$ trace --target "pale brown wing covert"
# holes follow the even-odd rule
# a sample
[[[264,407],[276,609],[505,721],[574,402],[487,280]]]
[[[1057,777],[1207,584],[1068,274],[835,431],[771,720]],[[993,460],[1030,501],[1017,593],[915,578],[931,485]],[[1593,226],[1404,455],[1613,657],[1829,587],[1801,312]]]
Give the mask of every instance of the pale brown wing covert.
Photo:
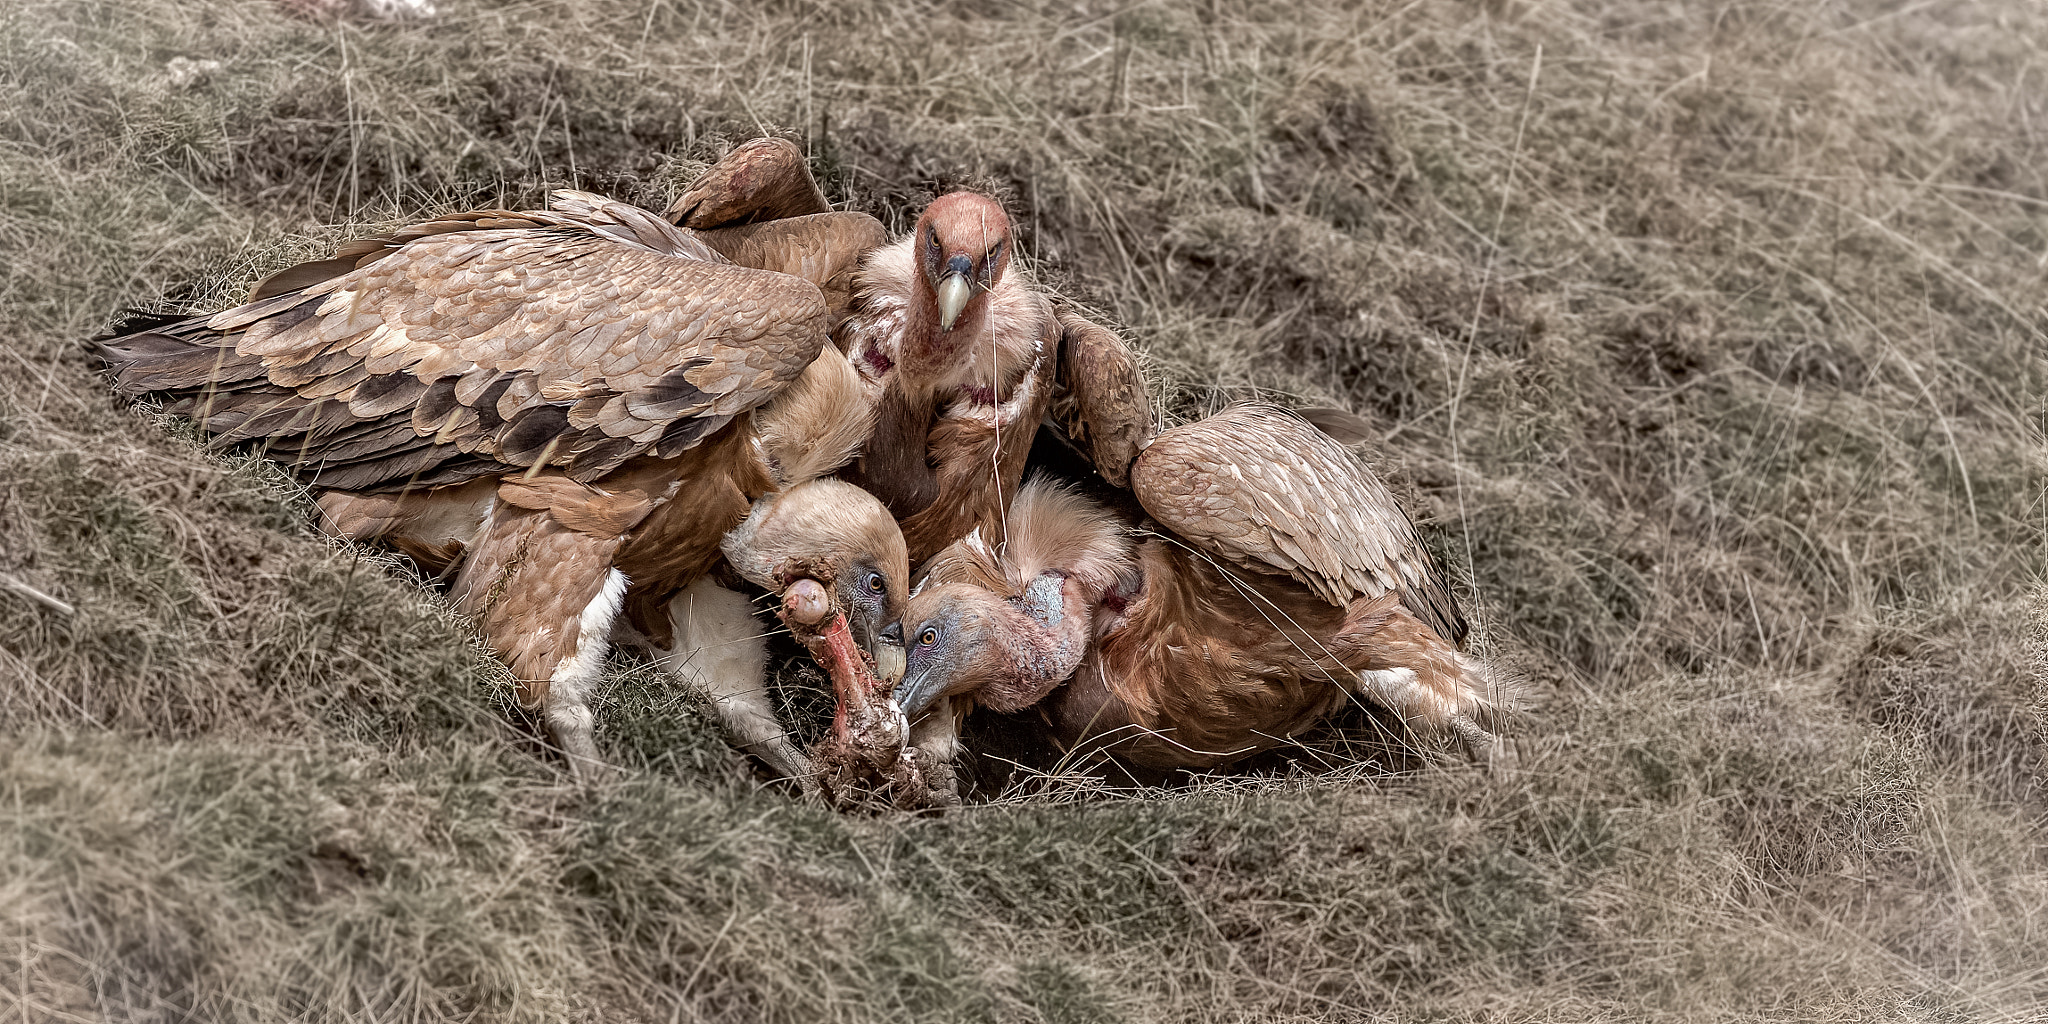
[[[165,393],[168,411],[196,417],[221,444],[264,439],[273,457],[294,463],[310,484],[359,490],[435,485],[542,462],[583,481],[598,478],[637,455],[675,456],[763,401],[800,372],[826,342],[830,323],[821,291],[800,278],[734,266],[692,236],[644,214],[638,218],[594,206],[565,214],[484,212],[420,224],[388,239],[344,245],[339,258],[357,258],[357,268],[237,308],[103,345],[124,394]]]
[[[683,227],[703,230],[826,212],[831,209],[811,174],[803,151],[790,141],[777,138],[759,138],[743,143],[715,164],[672,204],[665,216]]]
[[[1151,403],[1133,352],[1114,331],[1092,322],[1064,302],[1053,303],[1061,334],[1058,367],[1060,386],[1049,411],[1075,445],[1089,456],[1099,474],[1113,486],[1127,487],[1130,468],[1142,445],[1152,437],[1154,426]]]
[[[736,265],[796,275],[821,287],[837,322],[850,312],[854,282],[866,254],[887,242],[886,231],[875,217],[860,213],[827,212],[702,231],[696,236]]]
[[[1302,420],[1274,406],[1237,405],[1199,422],[1161,432],[1132,468],[1131,487],[1148,514],[1184,540],[1207,553],[1250,568],[1287,573],[1333,605],[1398,591],[1405,605],[1451,643],[1461,643],[1467,630],[1463,615],[1412,523],[1384,485],[1346,449]]]

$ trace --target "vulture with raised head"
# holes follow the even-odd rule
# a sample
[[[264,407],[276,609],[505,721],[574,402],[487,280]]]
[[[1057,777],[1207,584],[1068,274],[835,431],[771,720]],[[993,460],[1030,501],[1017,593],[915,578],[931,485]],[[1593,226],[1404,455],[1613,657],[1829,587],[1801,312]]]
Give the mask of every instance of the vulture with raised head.
[[[1013,249],[1008,219],[999,204],[975,193],[941,195],[922,213],[912,234],[870,254],[855,281],[855,306],[839,338],[876,410],[875,433],[848,475],[884,500],[899,520],[914,564],[977,529],[999,540],[1005,533],[1003,510],[1018,489],[1035,436],[1053,411],[1105,479],[1120,486],[1152,423],[1149,402],[1130,351],[1115,334],[1064,308],[1012,271]]]
[[[1019,485],[1034,438],[1048,416],[1112,486],[1125,486],[1128,467],[1153,429],[1151,408],[1135,359],[1120,337],[1032,285],[1014,264],[1010,220],[999,203],[977,193],[957,192],[939,197],[924,210],[910,236],[871,251],[848,281],[851,306],[834,336],[857,370],[876,417],[875,432],[846,476],[883,499],[899,520],[914,564],[978,528],[1000,538],[1003,509]],[[744,223],[763,231],[785,222],[795,230],[826,206],[799,152],[786,141],[761,139],[740,147],[672,206],[669,215],[690,228],[715,228]]]
[[[972,705],[1007,712],[1038,706],[1063,745],[1087,744],[1153,769],[1201,769],[1221,766],[1288,740],[1358,695],[1391,709],[1420,731],[1454,735],[1480,760],[1498,765],[1506,749],[1492,731],[1505,705],[1485,669],[1460,650],[1467,623],[1411,523],[1382,484],[1346,449],[1299,418],[1274,406],[1244,405],[1160,434],[1133,464],[1130,487],[1158,529],[1137,529],[1080,493],[1037,477],[1008,508],[1008,543],[998,548],[977,531],[931,560],[903,615],[907,668],[895,696],[911,719],[939,719],[941,736]]]
[[[809,771],[766,707],[759,660],[744,649],[762,633],[743,598],[708,581],[722,558],[753,582],[782,594],[799,583],[829,604],[817,623],[842,614],[859,642],[875,647],[900,608],[908,566],[900,534],[882,504],[855,488],[819,477],[849,458],[872,422],[852,368],[828,341],[835,311],[827,292],[882,235],[872,218],[827,213],[794,232],[793,222],[698,233],[600,196],[560,192],[554,210],[445,215],[379,239],[344,243],[334,258],[288,269],[260,283],[248,304],[121,337],[101,346],[121,394],[161,397],[168,412],[191,417],[221,446],[256,443],[317,491],[325,530],[353,539],[389,541],[435,571],[455,571],[451,596],[510,667],[578,771],[598,761],[587,700],[622,608],[659,641],[676,632],[675,668],[694,650],[713,651],[708,680],[735,739],[792,775]]]

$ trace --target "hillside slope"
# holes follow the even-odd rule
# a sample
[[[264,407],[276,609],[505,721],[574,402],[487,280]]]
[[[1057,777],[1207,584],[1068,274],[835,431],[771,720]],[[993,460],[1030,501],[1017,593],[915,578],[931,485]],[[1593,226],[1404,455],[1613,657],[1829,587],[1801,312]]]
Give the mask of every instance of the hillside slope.
[[[444,0],[438,19],[410,25],[316,25],[257,2],[28,0],[0,11],[0,500],[0,887],[0,1020],[994,1021],[2032,1019],[2047,1011],[2048,593],[2041,585],[2048,506],[2048,9],[2028,0],[1790,5],[1570,2],[892,3]],[[1488,646],[1546,697],[1523,731],[1524,771],[1504,787],[1463,768],[1408,765],[1368,742],[1359,763],[1131,798],[1063,784],[938,819],[832,815],[753,782],[687,695],[622,662],[603,715],[628,778],[587,791],[567,785],[488,661],[430,593],[389,562],[312,535],[303,497],[262,466],[207,457],[182,433],[111,400],[82,344],[124,308],[215,309],[268,269],[432,209],[532,203],[568,183],[657,207],[722,147],[767,129],[805,139],[830,194],[900,230],[934,190],[969,182],[1005,195],[1039,276],[1128,327],[1177,419],[1251,396],[1346,404],[1384,432],[1374,457],[1470,588]]]

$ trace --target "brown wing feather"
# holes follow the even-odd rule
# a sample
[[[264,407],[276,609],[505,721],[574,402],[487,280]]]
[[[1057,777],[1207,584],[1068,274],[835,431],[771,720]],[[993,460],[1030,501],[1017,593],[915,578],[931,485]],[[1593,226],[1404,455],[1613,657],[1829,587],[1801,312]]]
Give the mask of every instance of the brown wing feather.
[[[714,262],[724,259],[692,231],[680,229],[645,210],[592,193],[563,189],[551,193],[552,210],[521,213],[499,210],[452,213],[404,227],[388,236],[341,242],[334,257],[295,265],[264,278],[251,290],[250,303],[303,289],[363,267],[421,238],[458,231],[528,229],[554,225],[580,229],[657,252]]]
[[[593,193],[561,188],[550,194],[551,208],[548,212],[561,219],[654,251],[716,262],[721,258],[700,234],[674,225],[649,211]]]
[[[386,490],[456,480],[544,462],[581,481],[594,480],[639,454],[674,456],[767,399],[817,356],[830,327],[822,293],[800,278],[733,266],[683,230],[587,202],[566,214],[487,211],[416,225],[373,245],[345,245],[357,268],[211,317],[197,318],[102,345],[120,391],[131,396],[157,392],[227,444],[258,439],[319,486]]]
[[[1062,301],[1054,304],[1061,335],[1058,365],[1059,387],[1049,412],[1076,447],[1089,457],[1099,474],[1113,486],[1127,487],[1131,464],[1154,431],[1151,402],[1133,352],[1114,331],[1094,323]]]
[[[707,229],[821,213],[831,210],[812,176],[803,152],[787,139],[759,138],[742,144],[710,168],[672,204],[666,214],[671,221],[688,228]]]
[[[858,212],[821,213],[704,231],[699,234],[704,242],[738,265],[796,275],[821,287],[836,321],[844,318],[851,308],[854,279],[866,254],[887,242],[886,231],[876,218]]]
[[[1452,643],[1461,643],[1467,630],[1463,614],[1408,517],[1382,483],[1343,447],[1299,418],[1271,406],[1240,405],[1193,424],[1162,432],[1132,466],[1132,487],[1147,513],[1173,532],[1208,553],[1256,570],[1286,572],[1328,602],[1342,607],[1358,597],[1375,598],[1394,591],[1411,611]]]

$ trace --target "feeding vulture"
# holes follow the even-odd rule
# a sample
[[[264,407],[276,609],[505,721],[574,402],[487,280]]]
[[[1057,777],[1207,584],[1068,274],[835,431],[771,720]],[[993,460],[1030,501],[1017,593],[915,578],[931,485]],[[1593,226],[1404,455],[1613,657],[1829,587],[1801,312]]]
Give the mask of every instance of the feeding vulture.
[[[436,571],[455,570],[451,596],[520,679],[522,701],[542,708],[553,735],[579,772],[598,762],[586,694],[598,677],[616,616],[624,609],[659,640],[676,633],[674,668],[702,649],[714,697],[735,739],[792,775],[808,769],[765,708],[756,625],[744,600],[708,578],[722,557],[753,582],[782,594],[801,583],[799,634],[846,620],[860,643],[877,645],[901,605],[908,559],[888,511],[859,489],[820,477],[850,456],[872,422],[852,368],[828,341],[835,311],[828,292],[882,236],[874,219],[841,213],[698,233],[593,194],[561,192],[552,211],[488,211],[442,216],[379,239],[343,243],[333,258],[288,269],[260,283],[247,305],[160,325],[101,346],[121,394],[160,396],[169,412],[194,418],[219,447],[256,442],[318,492],[324,529],[355,539],[386,539]]]
[[[895,694],[905,713],[940,719],[941,744],[957,713],[976,705],[1006,712],[1039,706],[1063,744],[1089,744],[1153,769],[1198,769],[1221,766],[1284,741],[1359,695],[1392,709],[1420,731],[1455,734],[1477,759],[1498,764],[1506,749],[1491,731],[1504,705],[1483,667],[1459,650],[1468,626],[1411,523],[1382,484],[1348,450],[1292,414],[1270,406],[1244,405],[1158,435],[1131,467],[1131,489],[1159,530],[1136,530],[1096,502],[1041,477],[1027,484],[1008,509],[1008,543],[998,549],[976,532],[931,560],[903,615],[907,668]]]
[[[875,432],[846,476],[883,499],[899,520],[914,564],[978,528],[1001,537],[1003,508],[1018,488],[1034,438],[1048,414],[1109,484],[1120,486],[1153,424],[1149,400],[1131,351],[1117,335],[1033,286],[1013,263],[1015,248],[1008,217],[999,203],[976,193],[958,192],[939,197],[924,210],[910,235],[869,253],[850,282],[851,306],[834,337],[853,363],[876,414]],[[740,147],[668,211],[681,224],[705,229],[747,222],[765,230],[781,218],[813,213],[825,205],[799,152],[786,141],[762,139]]]

